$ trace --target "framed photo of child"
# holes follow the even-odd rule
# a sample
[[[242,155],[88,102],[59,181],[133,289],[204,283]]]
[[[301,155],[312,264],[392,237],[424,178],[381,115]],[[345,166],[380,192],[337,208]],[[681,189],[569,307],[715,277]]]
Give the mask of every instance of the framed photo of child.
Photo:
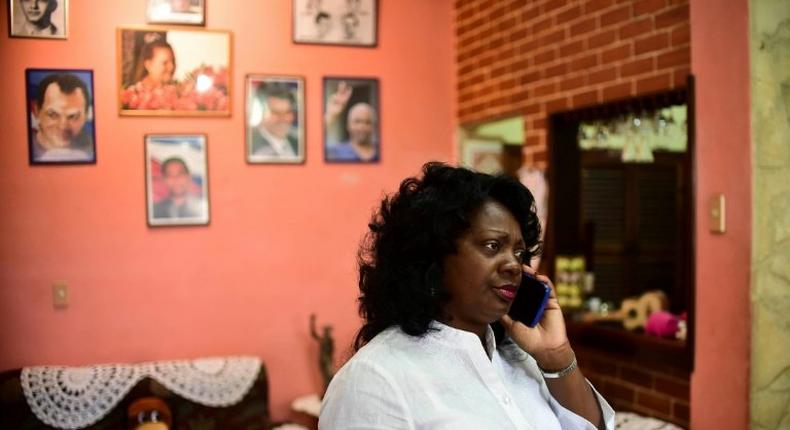
[[[8,5],[9,21],[9,36],[14,37],[54,39],[67,39],[68,31],[69,0],[9,0]]]
[[[149,226],[200,225],[207,225],[209,220],[208,171],[205,135],[146,135],[145,140],[147,219]]]

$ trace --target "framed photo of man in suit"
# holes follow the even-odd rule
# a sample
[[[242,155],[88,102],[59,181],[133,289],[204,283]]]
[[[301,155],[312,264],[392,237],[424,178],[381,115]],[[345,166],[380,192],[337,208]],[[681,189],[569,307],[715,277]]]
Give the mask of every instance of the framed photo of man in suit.
[[[145,140],[147,219],[149,226],[197,225],[207,225],[209,221],[209,208],[206,136],[202,135],[146,135]]]
[[[304,82],[302,77],[259,75],[248,75],[246,81],[246,160],[251,163],[303,163],[305,159]]]

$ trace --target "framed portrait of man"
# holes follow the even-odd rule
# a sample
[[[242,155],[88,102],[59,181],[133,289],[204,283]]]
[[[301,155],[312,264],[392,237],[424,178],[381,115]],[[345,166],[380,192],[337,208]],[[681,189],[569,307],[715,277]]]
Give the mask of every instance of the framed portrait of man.
[[[118,71],[119,113],[123,116],[230,116],[231,102],[231,33],[226,31],[197,29],[176,29],[164,27],[146,27],[142,28],[119,28],[117,33],[119,58]]]
[[[68,20],[69,0],[9,0],[9,36],[14,37],[60,39],[66,39],[68,34]]]
[[[377,79],[366,78],[325,77],[323,89],[324,99],[324,157],[326,162],[351,163],[373,163],[380,161],[381,151],[379,96],[379,83]]]
[[[206,143],[206,135],[146,135],[145,142],[147,221],[149,226],[202,225],[207,225],[209,221],[208,173]]]
[[[301,77],[257,75],[248,75],[246,81],[246,139],[247,161],[251,163],[303,163],[305,158],[304,81]]]
[[[153,24],[205,25],[205,0],[147,0],[147,22]]]
[[[293,41],[296,43],[338,45],[364,47],[375,47],[377,43],[377,26],[378,0],[293,0]]]
[[[93,70],[55,69],[26,69],[26,95],[27,101],[29,164],[91,164],[96,162],[95,130],[93,96]]]

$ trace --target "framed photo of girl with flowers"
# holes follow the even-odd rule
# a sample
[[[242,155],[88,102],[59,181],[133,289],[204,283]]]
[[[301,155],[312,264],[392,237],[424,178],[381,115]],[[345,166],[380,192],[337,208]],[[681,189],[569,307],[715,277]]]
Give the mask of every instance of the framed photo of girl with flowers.
[[[231,102],[231,33],[227,31],[180,29],[157,27],[142,27],[138,28],[119,28],[117,32],[118,48],[119,115],[138,116],[230,116]]]

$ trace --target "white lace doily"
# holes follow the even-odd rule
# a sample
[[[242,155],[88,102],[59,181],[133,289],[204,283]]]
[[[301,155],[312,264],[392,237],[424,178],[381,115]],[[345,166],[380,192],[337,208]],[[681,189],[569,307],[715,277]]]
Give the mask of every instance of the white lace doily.
[[[261,363],[259,359],[254,357],[238,357],[234,358],[210,358],[187,361],[178,361],[156,362],[149,363],[148,374],[170,390],[179,395],[194,402],[208,406],[217,407],[229,406],[238,403],[246,394],[253,384],[259,372]]]
[[[150,362],[131,365],[123,364],[100,365],[80,367],[42,366],[23,368],[21,374],[21,385],[31,411],[44,423],[62,429],[80,429],[96,423],[111,411],[141,378],[150,377],[177,394],[196,403],[212,407],[230,406],[241,401],[255,382],[261,367],[261,361],[255,357],[222,357],[190,360]]]
[[[24,368],[21,373],[21,385],[30,408],[41,421],[52,426],[65,429],[79,429],[92,424],[104,417],[126,394],[140,379],[140,373],[136,367],[127,365],[96,365],[98,366],[75,367],[47,366]]]

